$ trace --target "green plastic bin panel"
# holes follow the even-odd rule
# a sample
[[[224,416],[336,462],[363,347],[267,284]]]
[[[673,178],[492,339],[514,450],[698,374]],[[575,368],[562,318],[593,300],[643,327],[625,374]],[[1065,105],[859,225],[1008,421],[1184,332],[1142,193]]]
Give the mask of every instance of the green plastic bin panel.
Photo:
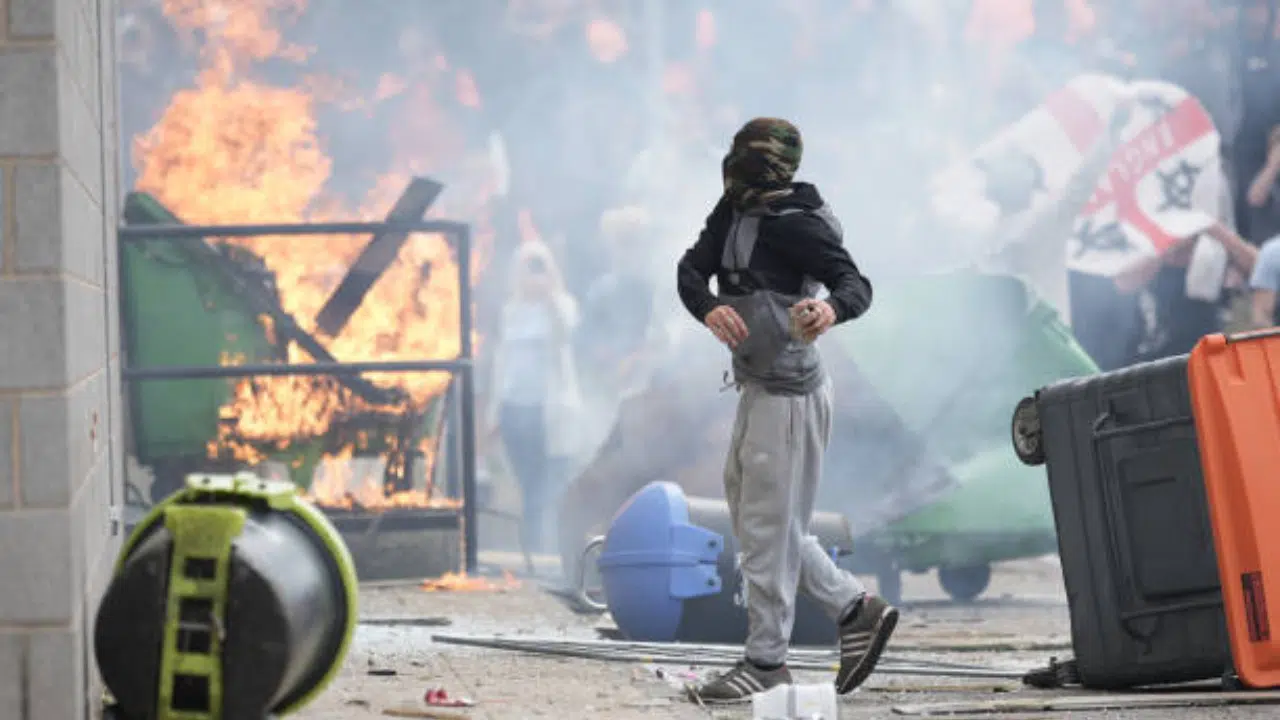
[[[1005,446],[987,450],[952,468],[959,483],[945,497],[891,525],[867,540],[892,554],[903,569],[922,571],[935,567],[978,565],[1056,552],[1055,525],[1047,486],[1041,473],[1020,463]]]
[[[911,279],[877,288],[872,311],[836,334],[839,349],[849,355],[910,428],[924,435],[940,455],[960,461],[998,442],[1007,444],[1009,416],[1018,401],[1034,389],[1063,378],[1093,374],[1098,369],[1050,307],[1038,302],[1028,313],[1025,285],[1013,278],[975,273],[957,273]]]
[[[894,532],[936,532],[991,533],[1054,532],[1054,521],[1048,488],[1041,470],[1023,465],[1006,444],[977,454],[971,460],[951,466],[958,484],[948,495],[937,502],[912,514],[890,527]]]
[[[208,249],[203,240],[156,241],[122,243],[121,252],[123,330],[129,366],[139,369],[172,366],[218,366],[225,356],[242,356],[245,362],[264,361],[275,355],[264,329],[250,305],[233,292],[217,270],[202,260]],[[226,379],[131,381],[129,390],[130,414],[137,458],[143,465],[169,458],[205,455],[208,442],[217,436],[220,409],[229,401],[235,381]],[[126,217],[130,222],[171,223],[176,219],[150,197],[134,194],[126,201]]]

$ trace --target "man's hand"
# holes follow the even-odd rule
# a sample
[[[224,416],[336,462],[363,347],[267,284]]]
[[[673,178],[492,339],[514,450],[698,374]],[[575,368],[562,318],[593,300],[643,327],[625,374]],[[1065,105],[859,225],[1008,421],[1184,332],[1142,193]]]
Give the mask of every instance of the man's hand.
[[[731,307],[727,305],[720,305],[708,313],[704,319],[704,323],[720,341],[733,348],[748,338],[747,326],[738,313]]]
[[[804,342],[811,342],[824,333],[835,324],[836,314],[833,307],[826,300],[806,299],[797,303],[790,308],[794,325],[799,331]]]

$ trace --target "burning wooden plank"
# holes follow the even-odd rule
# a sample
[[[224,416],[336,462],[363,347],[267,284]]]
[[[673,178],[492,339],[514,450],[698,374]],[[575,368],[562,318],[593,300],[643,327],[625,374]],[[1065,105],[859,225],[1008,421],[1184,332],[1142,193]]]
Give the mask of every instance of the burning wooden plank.
[[[365,247],[316,317],[317,329],[331,337],[337,336],[360,306],[369,290],[377,280],[394,262],[408,237],[408,232],[389,232],[376,235]],[[443,185],[430,179],[414,177],[386,217],[386,222],[421,221],[429,207],[443,190]]]
[[[189,255],[193,263],[217,273],[258,312],[270,317],[281,341],[293,341],[318,363],[334,363],[338,360],[313,336],[306,332],[282,306],[273,276],[267,271],[260,258],[238,247],[223,244],[215,245],[202,238],[170,241]],[[124,220],[130,225],[166,224],[187,225],[185,221],[148,193],[134,192],[127,196],[123,213]],[[343,375],[336,379],[366,401],[378,405],[390,405],[402,399],[402,393],[392,389],[380,388],[361,376]],[[256,272],[248,272],[245,266],[251,257]]]

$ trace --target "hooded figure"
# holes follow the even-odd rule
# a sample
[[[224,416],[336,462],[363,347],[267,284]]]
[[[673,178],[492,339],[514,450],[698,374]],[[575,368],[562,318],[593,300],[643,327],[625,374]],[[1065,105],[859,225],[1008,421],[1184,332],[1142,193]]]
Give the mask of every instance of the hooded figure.
[[[834,325],[860,316],[871,304],[872,288],[845,250],[841,227],[814,186],[794,180],[804,150],[799,130],[787,120],[758,117],[738,131],[723,162],[724,194],[708,217],[699,238],[678,263],[678,290],[686,309],[731,350],[733,378],[740,397],[724,474],[726,498],[740,551],[739,568],[745,589],[748,623],[745,657],[733,670],[692,691],[701,702],[737,702],[792,679],[785,665],[797,590],[810,595],[840,626],[841,663],[835,683],[843,694],[859,686],[872,671],[897,621],[897,611],[880,598],[869,596],[855,576],[840,569],[808,531],[831,429],[832,387],[813,341]],[[709,280],[717,278],[718,294],[711,293]],[[817,299],[822,286],[828,295]]]

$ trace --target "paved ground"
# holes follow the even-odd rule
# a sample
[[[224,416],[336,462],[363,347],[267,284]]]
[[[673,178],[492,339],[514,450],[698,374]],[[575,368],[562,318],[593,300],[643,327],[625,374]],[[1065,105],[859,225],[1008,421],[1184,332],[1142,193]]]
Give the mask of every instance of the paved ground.
[[[516,589],[481,592],[427,592],[415,587],[368,588],[362,595],[364,617],[431,616],[449,618],[449,627],[363,627],[338,679],[322,697],[296,717],[306,720],[336,720],[396,716],[395,710],[426,710],[420,698],[426,690],[435,686],[476,700],[469,710],[398,716],[404,717],[527,718],[749,718],[750,707],[709,711],[690,704],[651,666],[553,658],[435,644],[430,639],[434,632],[599,639],[598,627],[610,625],[607,616],[579,616],[528,581]],[[890,650],[895,656],[1026,669],[1045,662],[1051,655],[1068,656],[1069,626],[1058,567],[1053,559],[1038,559],[1000,566],[986,599],[967,607],[946,603],[931,576],[906,577],[904,595],[910,600]],[[841,718],[851,719],[892,717],[895,707],[933,703],[1054,697],[1048,693],[1024,689],[1015,681],[877,675],[864,688],[841,702]],[[1117,720],[1275,718],[1280,709],[1266,706],[1133,711],[1054,712],[971,715],[965,717],[1036,718],[1107,718]],[[665,666],[666,675],[704,672],[705,668]],[[829,682],[829,674],[799,673],[798,681]]]

